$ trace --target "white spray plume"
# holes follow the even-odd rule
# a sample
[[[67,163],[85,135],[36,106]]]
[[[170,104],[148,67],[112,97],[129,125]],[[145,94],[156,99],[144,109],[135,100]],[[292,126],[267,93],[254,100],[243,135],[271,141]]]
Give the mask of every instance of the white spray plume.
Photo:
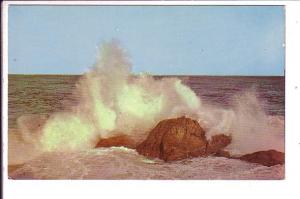
[[[189,116],[195,115],[201,104],[200,100],[192,90],[183,84],[179,79],[173,78],[168,78],[156,80],[153,77],[145,75],[139,75],[135,76],[131,74],[131,65],[126,55],[117,41],[106,42],[101,46],[99,55],[95,64],[91,71],[85,74],[78,84],[77,92],[80,94],[80,102],[78,106],[74,107],[73,111],[68,113],[58,113],[52,116],[47,122],[43,130],[43,135],[41,140],[42,144],[46,150],[72,150],[93,147],[98,137],[107,138],[119,133],[130,135],[134,138],[138,138],[143,135],[158,122],[163,119],[184,115]]]

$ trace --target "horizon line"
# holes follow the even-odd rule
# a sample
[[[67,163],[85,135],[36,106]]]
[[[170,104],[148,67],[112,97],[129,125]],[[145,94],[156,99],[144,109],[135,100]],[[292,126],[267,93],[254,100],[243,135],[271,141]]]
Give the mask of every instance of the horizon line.
[[[215,74],[217,75],[209,74],[149,74],[145,73],[148,75],[153,76],[218,76],[235,77],[285,77],[285,74],[281,75],[242,75],[244,74],[238,75],[225,75]],[[62,74],[48,73],[50,74],[42,73],[29,74],[17,73],[7,73],[7,75],[16,75],[33,76],[80,76],[84,75],[84,73],[80,74]],[[135,76],[137,75],[141,75],[144,73],[139,73],[141,74],[131,74]]]

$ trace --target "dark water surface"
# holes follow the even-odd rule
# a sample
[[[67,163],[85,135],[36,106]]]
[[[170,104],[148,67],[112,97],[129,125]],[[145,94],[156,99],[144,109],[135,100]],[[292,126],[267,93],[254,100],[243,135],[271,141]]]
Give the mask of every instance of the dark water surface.
[[[27,114],[48,114],[66,109],[73,104],[75,105],[78,99],[74,91],[77,82],[81,76],[77,75],[8,75],[8,116],[9,128],[16,128],[16,121],[18,117]],[[284,116],[285,92],[285,77],[241,77],[207,76],[175,76],[181,79],[187,85],[200,97],[202,101],[225,107],[230,106],[233,96],[248,89],[256,91],[258,99],[262,104],[265,111],[268,115],[277,115]],[[164,78],[164,76],[158,76],[155,78]]]

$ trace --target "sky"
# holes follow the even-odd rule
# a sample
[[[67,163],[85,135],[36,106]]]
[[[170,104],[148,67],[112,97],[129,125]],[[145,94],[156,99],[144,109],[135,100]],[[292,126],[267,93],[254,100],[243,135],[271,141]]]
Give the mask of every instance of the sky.
[[[8,19],[8,74],[81,74],[89,70],[96,60],[97,48],[102,42],[117,39],[129,54],[133,69],[133,73],[148,72],[153,74],[200,75],[284,75],[284,47],[285,37],[284,6],[278,6],[48,6],[32,6],[10,5]]]

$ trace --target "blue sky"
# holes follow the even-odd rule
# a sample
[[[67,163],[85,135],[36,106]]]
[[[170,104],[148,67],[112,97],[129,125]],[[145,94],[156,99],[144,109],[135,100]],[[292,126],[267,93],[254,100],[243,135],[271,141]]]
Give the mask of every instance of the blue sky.
[[[280,6],[19,6],[9,6],[8,42],[9,46],[8,52],[9,60],[8,72],[16,74],[80,74],[88,70],[95,61],[98,45],[103,41],[108,41],[112,39],[118,39],[122,45],[129,53],[134,73],[145,72],[156,74],[235,75],[284,75],[284,8]]]

